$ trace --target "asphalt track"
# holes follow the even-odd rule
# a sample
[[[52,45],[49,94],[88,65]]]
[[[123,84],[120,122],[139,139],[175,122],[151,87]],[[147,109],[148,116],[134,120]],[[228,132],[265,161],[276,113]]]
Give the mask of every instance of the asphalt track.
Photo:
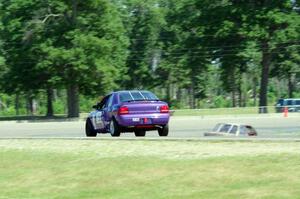
[[[177,116],[171,117],[170,126],[169,138],[180,139],[196,139],[198,138],[203,139],[203,133],[211,130],[216,123],[225,122],[248,124],[256,128],[258,132],[259,138],[276,139],[300,139],[300,116],[300,113],[290,114],[287,119],[280,114],[252,115],[219,116],[207,116],[203,117],[199,116]],[[82,120],[74,120],[68,121],[60,120],[38,121],[20,121],[0,122],[0,138],[69,138],[84,138],[85,134],[84,130],[85,122]],[[151,131],[146,133],[146,138],[152,139],[158,137],[158,133],[155,131]],[[134,134],[131,133],[121,134],[121,138],[134,138]],[[103,137],[104,138],[111,136],[108,134],[98,134],[99,138]]]

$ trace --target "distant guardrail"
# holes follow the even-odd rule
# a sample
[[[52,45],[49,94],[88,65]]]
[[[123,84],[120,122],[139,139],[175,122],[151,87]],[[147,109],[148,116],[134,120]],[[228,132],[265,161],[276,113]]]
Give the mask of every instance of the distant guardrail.
[[[279,107],[271,106],[266,106],[264,107],[243,107],[223,108],[217,108],[197,109],[173,109],[173,114],[171,115],[178,116],[196,116],[217,115],[236,115],[253,114],[282,113],[284,112],[286,107],[289,113],[300,113],[300,108],[295,110],[295,106],[286,106],[278,108]]]

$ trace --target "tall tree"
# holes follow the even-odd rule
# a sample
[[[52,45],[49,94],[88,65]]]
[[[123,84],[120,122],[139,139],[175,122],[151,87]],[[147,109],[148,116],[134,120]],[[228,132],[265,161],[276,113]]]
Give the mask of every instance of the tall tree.
[[[268,105],[267,100],[268,86],[270,71],[272,66],[274,54],[276,54],[282,43],[288,43],[293,42],[297,39],[297,34],[295,34],[297,27],[299,27],[299,15],[295,11],[293,6],[293,2],[288,0],[275,2],[266,0],[262,0],[258,1],[252,1],[247,3],[241,4],[240,9],[242,9],[244,14],[244,22],[243,29],[245,34],[248,38],[256,41],[260,49],[262,55],[261,68],[260,95],[259,106],[264,108],[259,109],[262,112],[267,112],[266,106]]]
[[[13,70],[10,71],[9,77],[16,78],[21,90],[29,89],[34,91],[41,88],[47,89],[48,97],[48,113],[51,114],[51,91],[53,87],[61,86],[67,88],[68,98],[68,117],[79,117],[79,93],[92,94],[106,92],[117,87],[117,82],[121,80],[125,72],[124,67],[126,56],[127,40],[124,27],[117,10],[114,5],[107,0],[87,1],[76,0],[68,1],[61,0],[45,1],[29,0],[23,1],[17,0],[12,2],[8,1],[2,6],[6,9],[5,24],[6,30],[1,32],[6,39],[7,50],[12,54],[7,61]],[[22,71],[22,76],[16,73]],[[10,44],[14,44],[12,48]]]
[[[289,99],[294,97],[294,93],[296,90],[296,81],[297,76],[300,72],[300,66],[299,68],[300,60],[300,48],[298,42],[294,44],[288,43],[282,44],[280,48],[277,50],[279,50],[274,57],[276,61],[276,63],[273,68],[271,74],[272,76],[287,80],[288,95]]]
[[[0,34],[3,41],[3,46],[5,61],[8,69],[4,76],[5,87],[4,88],[7,93],[16,93],[17,95],[22,92],[25,92],[28,99],[28,107],[32,115],[33,113],[33,104],[32,102],[35,95],[40,87],[40,83],[37,79],[38,71],[34,67],[37,62],[36,57],[31,51],[33,31],[29,30],[30,25],[29,21],[36,17],[34,11],[38,9],[39,1],[31,0],[21,1],[17,0],[15,1],[4,1],[1,3],[2,19],[3,28],[0,30]]]
[[[181,1],[179,2],[170,0],[163,4],[168,8],[166,18],[167,23],[168,21],[168,26],[165,26],[161,36],[164,44],[163,53],[163,61],[159,68],[160,72],[159,74],[162,80],[167,86],[167,88],[177,88],[177,100],[180,100],[181,93],[181,89],[185,88],[188,90],[189,106],[193,108],[197,107],[197,102],[199,98],[205,97],[206,84],[207,78],[205,74],[211,61],[211,57],[209,57],[209,52],[205,47],[205,43],[204,28],[202,14],[203,4],[196,1]]]
[[[67,88],[69,117],[77,117],[79,112],[79,92],[81,91],[86,94],[106,92],[117,87],[116,82],[121,79],[124,73],[123,69],[126,56],[125,50],[127,46],[127,39],[125,34],[125,30],[117,10],[108,0],[86,1],[72,0],[74,1],[64,1],[52,8],[62,15],[59,24],[55,27],[57,35],[63,35],[54,41],[54,45],[47,50],[50,58],[58,63],[58,71],[62,69],[62,79]]]
[[[0,38],[0,82],[3,82],[3,79],[2,79],[6,69],[5,65],[4,52],[3,45],[3,41],[1,37]],[[2,31],[4,27],[3,26],[2,21],[3,13],[1,12],[1,8],[0,11],[0,31]],[[1,87],[4,86],[0,84],[0,91],[2,91]],[[1,2],[0,4],[0,9],[1,7]]]
[[[153,0],[140,1],[138,0],[131,0],[126,3],[127,10],[129,23],[128,24],[128,34],[130,38],[129,55],[127,60],[128,76],[129,80],[125,83],[127,88],[139,88],[139,89],[152,87],[157,84],[152,83],[154,82],[155,72],[161,56],[161,49],[159,40],[159,36],[163,25],[165,25],[164,16],[158,0],[153,1]]]

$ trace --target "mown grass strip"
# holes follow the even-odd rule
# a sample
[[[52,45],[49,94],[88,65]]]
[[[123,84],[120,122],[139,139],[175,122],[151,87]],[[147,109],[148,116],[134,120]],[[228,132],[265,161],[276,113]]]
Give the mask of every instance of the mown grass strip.
[[[238,143],[168,142],[128,141],[108,140],[99,142],[84,140],[71,141],[57,140],[0,140],[0,185],[1,189],[0,198],[30,198],[34,199],[63,198],[121,198],[160,198],[276,198],[297,198],[300,194],[300,157],[300,143]]]

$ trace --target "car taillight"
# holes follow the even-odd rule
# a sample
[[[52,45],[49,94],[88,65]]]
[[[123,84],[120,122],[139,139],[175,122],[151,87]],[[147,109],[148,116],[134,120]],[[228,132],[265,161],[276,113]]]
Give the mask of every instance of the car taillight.
[[[121,106],[118,111],[118,114],[121,115],[128,114],[129,112],[129,111],[128,107],[124,106]]]
[[[169,113],[169,107],[166,105],[164,105],[160,107],[160,112],[163,113]]]

